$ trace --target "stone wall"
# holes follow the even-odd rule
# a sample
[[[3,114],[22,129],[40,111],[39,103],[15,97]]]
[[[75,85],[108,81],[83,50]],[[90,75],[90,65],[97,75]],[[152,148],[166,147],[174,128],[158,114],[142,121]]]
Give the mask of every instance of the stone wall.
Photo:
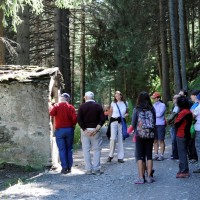
[[[49,164],[51,153],[50,145],[49,128],[48,100],[49,80],[47,81],[35,82],[28,82],[24,83],[20,82],[0,83],[0,151],[0,162],[12,162],[16,164],[23,165],[29,165],[35,167],[40,167]]]

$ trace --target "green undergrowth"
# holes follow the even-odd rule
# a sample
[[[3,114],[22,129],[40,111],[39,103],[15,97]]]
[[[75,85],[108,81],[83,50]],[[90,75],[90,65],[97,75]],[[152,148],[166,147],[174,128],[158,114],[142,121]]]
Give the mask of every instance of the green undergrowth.
[[[75,128],[74,135],[74,145],[73,146],[74,150],[76,150],[80,147],[81,141],[80,137],[81,139],[81,133],[80,126],[77,124]]]

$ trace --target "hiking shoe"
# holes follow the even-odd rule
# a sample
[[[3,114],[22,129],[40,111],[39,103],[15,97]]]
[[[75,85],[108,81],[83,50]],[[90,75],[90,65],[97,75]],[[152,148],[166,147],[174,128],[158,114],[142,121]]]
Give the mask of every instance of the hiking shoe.
[[[122,159],[118,159],[119,164],[120,163],[124,163],[125,161]]]
[[[67,174],[68,172],[68,170],[66,169],[62,169],[61,172],[63,174]]]
[[[155,155],[154,156],[153,160],[158,160],[159,156],[157,154]]]
[[[190,176],[188,172],[182,173],[184,172],[178,172],[176,176],[176,178],[188,178]]]
[[[153,179],[153,173],[154,175],[155,171],[153,168],[150,175]],[[148,173],[146,169],[145,173],[147,177],[148,175]]]
[[[149,177],[146,177],[146,182],[149,183],[153,183],[154,181],[153,177],[149,176],[151,177],[147,176]]]
[[[68,168],[67,172],[68,170],[68,173],[71,173],[71,168]]]
[[[196,169],[198,170],[194,170],[193,173],[200,173],[200,169]]]
[[[84,173],[87,175],[92,175],[92,170],[88,170]]]
[[[133,182],[136,184],[144,184],[145,182],[144,183],[144,178],[139,177]]]
[[[198,161],[194,159],[192,159],[188,161],[190,162],[188,163],[192,164],[196,164]]]
[[[99,170],[95,170],[91,173],[94,175],[100,175],[104,173],[103,171]]]
[[[114,157],[108,157],[107,162],[111,162],[113,158]]]
[[[160,157],[156,160],[159,161],[163,161],[164,160],[164,156],[158,156]]]
[[[155,171],[153,168],[151,172],[151,176],[153,179],[153,175]]]

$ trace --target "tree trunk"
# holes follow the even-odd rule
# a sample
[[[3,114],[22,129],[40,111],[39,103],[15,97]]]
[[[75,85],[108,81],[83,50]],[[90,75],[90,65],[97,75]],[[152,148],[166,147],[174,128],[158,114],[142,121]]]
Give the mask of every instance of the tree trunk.
[[[161,83],[161,88],[163,84],[162,83],[162,66],[161,57],[161,53],[159,41],[159,38],[157,38],[157,51],[158,63],[158,67],[159,75]]]
[[[70,51],[69,30],[69,19],[70,13],[69,9],[62,9],[61,12],[62,15],[61,20],[62,24],[61,25],[61,33],[62,31],[61,40],[61,50],[62,68],[64,81],[65,85],[64,92],[71,94],[71,73],[70,56]]]
[[[61,24],[60,20],[61,16],[60,17],[61,13],[59,8],[56,8],[55,11],[55,37],[54,50],[55,54],[54,52],[55,59],[54,57],[55,63],[55,67],[58,67],[60,70],[63,75],[62,67],[61,56],[61,50],[60,52],[61,48]]]
[[[177,93],[180,91],[181,87],[181,83],[179,70],[180,68],[179,61],[178,50],[178,46],[179,42],[178,41],[178,37],[175,25],[175,13],[176,11],[174,6],[174,2],[173,0],[169,0],[169,7],[170,23],[171,35],[172,53],[173,62],[174,80],[174,92]]]
[[[71,74],[70,59],[69,40],[69,10],[56,8],[55,11],[55,66],[59,68],[63,76],[64,80],[64,87],[62,92],[68,92],[70,95],[71,91]]]
[[[81,93],[80,99],[80,103],[83,103],[84,101],[85,85],[85,12],[84,8],[82,8],[81,13],[81,38],[80,55],[80,74],[81,72],[80,77],[81,75],[80,80],[80,95]]]
[[[4,58],[5,52],[4,45],[1,39],[0,40],[0,65],[4,65],[5,63],[5,59]],[[0,10],[0,37],[3,37],[3,22],[2,24],[3,16],[3,12],[1,8]]]
[[[195,45],[195,13],[194,6],[192,3],[191,10],[191,33],[192,31],[191,35],[192,37],[191,38],[192,50],[194,53]],[[186,24],[186,21],[185,22]]]
[[[72,54],[71,63],[71,103],[74,104],[74,91],[75,85],[74,78],[75,70],[74,72],[75,68],[75,44],[76,34],[75,30],[76,26],[75,24],[76,20],[75,15],[75,9],[73,12],[73,19],[71,20],[73,20],[72,24],[73,28],[72,32],[73,30],[72,37],[72,45],[71,56]]]
[[[163,100],[166,104],[169,99],[170,101],[170,94],[169,77],[169,61],[167,49],[167,34],[166,30],[167,26],[166,25],[166,21],[165,17],[166,13],[165,8],[165,4],[164,0],[160,0],[159,4],[160,16],[160,31],[161,45],[162,63],[162,92]]]
[[[18,52],[18,57],[17,55],[16,63],[19,65],[29,65],[30,63],[30,57],[29,52],[30,48],[29,25],[29,15],[30,15],[29,11],[29,7],[27,4],[24,8],[23,13],[20,11],[19,15],[20,17],[23,21],[19,26],[18,24],[17,31],[17,42],[20,46],[20,48]]]
[[[180,53],[181,61],[181,74],[182,84],[182,88],[187,90],[188,89],[186,75],[186,71],[185,54],[185,36],[184,25],[184,21],[183,0],[179,0],[179,25],[180,41],[180,51],[181,55]]]
[[[189,35],[188,31],[188,27],[187,16],[186,8],[184,5],[184,16],[185,22],[184,26],[185,32],[185,42],[186,56],[187,60],[190,60],[191,59],[190,44]]]

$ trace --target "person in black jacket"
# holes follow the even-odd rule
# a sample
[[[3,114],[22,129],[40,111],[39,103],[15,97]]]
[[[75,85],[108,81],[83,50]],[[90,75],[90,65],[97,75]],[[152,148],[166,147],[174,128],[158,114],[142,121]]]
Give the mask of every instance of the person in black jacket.
[[[91,175],[89,174],[94,174],[98,175],[102,173],[102,171],[100,171],[101,167],[100,162],[101,150],[102,140],[102,136],[100,130],[100,129],[105,122],[105,118],[104,113],[102,106],[94,101],[94,93],[90,91],[89,91],[85,93],[85,103],[80,106],[78,112],[77,121],[81,128],[81,139],[84,158],[85,164],[86,174]],[[93,150],[93,163],[92,161],[90,153],[91,149]]]

